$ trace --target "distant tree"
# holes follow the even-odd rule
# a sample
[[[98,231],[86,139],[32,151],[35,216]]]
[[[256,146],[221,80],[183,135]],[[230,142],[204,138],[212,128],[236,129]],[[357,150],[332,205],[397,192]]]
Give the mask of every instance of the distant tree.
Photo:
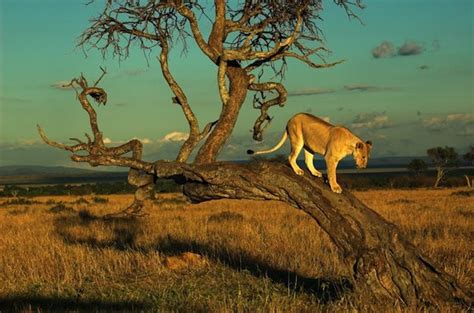
[[[471,164],[469,165],[474,165],[474,146],[471,146],[469,151],[465,154],[463,155],[463,159],[469,162]]]
[[[474,165],[474,146],[471,146],[469,151],[465,154],[463,155],[463,159],[469,162],[471,166]],[[466,179],[467,185],[470,189],[471,187],[472,189],[473,183],[470,178],[469,175],[464,175]]]
[[[458,155],[454,148],[445,146],[447,147],[438,147],[432,148],[427,150],[427,154],[431,160],[437,171],[437,175],[434,187],[437,188],[442,180],[445,176],[449,170],[459,166],[459,162]]]
[[[419,176],[420,174],[428,169],[428,165],[423,160],[419,159],[414,159],[408,164],[407,169],[415,174],[415,176]]]

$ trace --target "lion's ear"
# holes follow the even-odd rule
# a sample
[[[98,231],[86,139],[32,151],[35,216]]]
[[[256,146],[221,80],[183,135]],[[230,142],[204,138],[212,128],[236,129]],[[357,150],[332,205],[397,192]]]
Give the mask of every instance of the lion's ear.
[[[356,145],[356,149],[363,149],[364,145],[362,142],[358,142]]]
[[[366,141],[367,151],[369,154],[372,148],[372,143],[369,139],[368,141]]]

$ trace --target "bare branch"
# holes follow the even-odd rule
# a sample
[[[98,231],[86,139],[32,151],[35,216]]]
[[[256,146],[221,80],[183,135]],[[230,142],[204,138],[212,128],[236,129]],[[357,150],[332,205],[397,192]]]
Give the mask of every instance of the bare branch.
[[[106,71],[106,67],[105,69],[101,67],[100,68],[102,72],[101,76],[100,76],[94,84],[93,86],[97,86],[98,84],[105,75],[107,73]]]
[[[132,214],[138,214],[144,204],[145,200],[152,196],[154,180],[154,164],[141,160],[142,156],[143,146],[139,140],[133,139],[124,144],[114,147],[106,147],[104,144],[102,134],[99,129],[97,121],[97,116],[87,97],[90,96],[100,103],[106,104],[107,99],[107,95],[103,89],[95,86],[102,79],[106,72],[102,68],[102,74],[93,87],[88,87],[87,81],[83,75],[78,78],[71,80],[71,84],[81,85],[82,91],[79,95],[79,100],[84,110],[88,113],[94,140],[86,133],[87,143],[84,142],[77,138],[70,138],[78,143],[74,145],[68,145],[51,140],[46,135],[43,129],[38,124],[37,128],[40,136],[45,143],[56,148],[68,151],[73,152],[71,159],[76,162],[86,162],[93,166],[117,166],[130,168],[128,179],[129,183],[137,187],[134,203],[123,211]],[[132,156],[128,157],[122,156],[132,151]],[[76,154],[76,152],[84,152],[88,154],[82,155]]]
[[[263,133],[264,129],[268,126],[272,118],[268,115],[268,111],[270,107],[275,105],[284,106],[287,99],[287,92],[285,88],[281,83],[273,82],[267,82],[265,83],[253,83],[249,84],[248,89],[259,92],[261,97],[259,98],[257,93],[254,98],[254,107],[260,110],[260,114],[256,121],[254,125],[253,132],[253,136],[254,140],[261,141],[263,138]],[[269,100],[265,100],[264,92],[268,92],[270,91],[276,91],[278,94],[278,96]]]

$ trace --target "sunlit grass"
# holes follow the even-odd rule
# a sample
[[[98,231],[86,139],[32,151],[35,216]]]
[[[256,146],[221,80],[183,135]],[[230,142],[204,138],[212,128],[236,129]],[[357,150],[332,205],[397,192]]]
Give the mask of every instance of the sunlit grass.
[[[11,310],[15,307],[30,311],[54,309],[139,311],[143,310],[227,312],[234,311],[312,312],[321,310],[336,311],[376,311],[382,308],[386,311],[399,311],[398,305],[382,304],[352,289],[347,279],[348,273],[327,235],[304,213],[279,202],[269,201],[223,200],[197,204],[188,204],[182,196],[175,194],[162,194],[145,209],[149,216],[143,218],[104,220],[97,217],[123,208],[131,202],[131,195],[103,196],[99,201],[92,196],[78,197],[35,197],[32,203],[4,198],[0,207],[0,306]],[[383,216],[401,227],[403,233],[437,264],[455,277],[468,288],[474,288],[473,265],[473,231],[474,201],[470,194],[457,193],[460,189],[438,190],[385,190],[357,192],[357,196]],[[456,311],[453,307],[444,306],[441,311]]]

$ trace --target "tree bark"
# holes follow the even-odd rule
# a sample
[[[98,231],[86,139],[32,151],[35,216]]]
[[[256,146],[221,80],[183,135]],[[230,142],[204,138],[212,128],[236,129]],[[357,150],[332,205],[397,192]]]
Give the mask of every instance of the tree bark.
[[[308,213],[329,236],[334,244],[339,248],[341,256],[352,272],[352,278],[356,287],[369,293],[381,300],[400,301],[408,306],[418,303],[460,302],[466,305],[472,304],[473,294],[469,291],[463,290],[456,282],[454,278],[435,266],[417,251],[415,247],[405,239],[400,230],[393,224],[386,221],[378,214],[367,207],[349,192],[345,191],[341,194],[335,194],[320,179],[313,177],[308,173],[301,177],[294,174],[288,166],[278,163],[258,162],[247,165],[239,165],[227,163],[217,163],[197,165],[176,165],[180,168],[157,161],[155,171],[158,176],[185,176],[183,192],[187,197],[196,202],[225,198],[271,200],[280,200]]]
[[[247,93],[247,87],[249,82],[247,73],[237,64],[229,64],[227,67],[226,74],[229,80],[229,98],[227,102],[223,103],[223,107],[217,123],[198,153],[195,160],[195,164],[201,164],[214,162],[220,150],[230,136],[237,120],[240,109],[245,100]]]
[[[443,178],[445,174],[445,170],[443,168],[439,167],[437,169],[437,175],[436,180],[434,186],[434,188],[438,188],[440,183]]]

